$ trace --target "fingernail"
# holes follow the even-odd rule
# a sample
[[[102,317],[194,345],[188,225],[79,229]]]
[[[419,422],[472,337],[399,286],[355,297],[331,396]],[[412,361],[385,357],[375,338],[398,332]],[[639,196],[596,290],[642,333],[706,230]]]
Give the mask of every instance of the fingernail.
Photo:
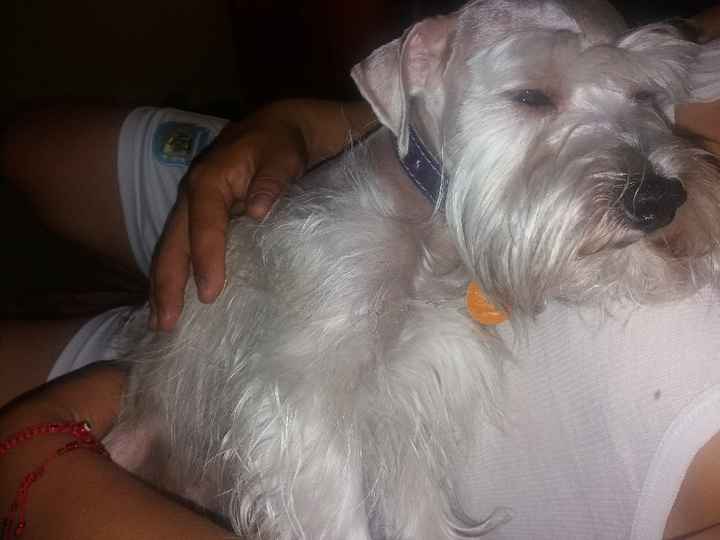
[[[198,297],[202,303],[209,303],[213,301],[214,296],[209,284],[207,277],[203,276],[199,276],[197,281],[198,291]]]
[[[268,194],[259,193],[252,196],[249,201],[249,205],[254,207],[259,210],[267,211],[271,205],[272,199]]]
[[[160,314],[160,322],[159,326],[160,326],[162,330],[168,331],[172,329],[174,321],[174,313],[171,311],[163,310]]]

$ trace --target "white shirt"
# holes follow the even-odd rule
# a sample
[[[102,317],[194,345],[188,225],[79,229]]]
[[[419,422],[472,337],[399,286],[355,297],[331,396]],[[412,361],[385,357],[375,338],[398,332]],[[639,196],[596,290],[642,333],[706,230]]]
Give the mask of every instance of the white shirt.
[[[511,509],[512,519],[487,536],[496,539],[628,539],[647,540],[660,538],[687,468],[698,450],[720,429],[720,296],[717,291],[707,290],[690,299],[670,305],[618,309],[608,321],[561,306],[549,306],[532,329],[527,344],[516,345],[517,364],[506,366],[506,419],[503,427],[484,426],[480,446],[464,469],[461,494],[469,512],[476,517],[488,516],[498,507]],[[512,343],[511,329],[502,327],[501,334]]]

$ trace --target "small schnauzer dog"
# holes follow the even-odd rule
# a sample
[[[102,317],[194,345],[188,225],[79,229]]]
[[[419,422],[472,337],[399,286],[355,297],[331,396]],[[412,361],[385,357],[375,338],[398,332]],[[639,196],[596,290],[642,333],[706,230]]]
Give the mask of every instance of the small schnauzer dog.
[[[601,0],[478,0],[451,14],[422,21],[354,68],[353,77],[383,125],[363,143],[312,172],[259,224],[244,218],[233,223],[228,246],[229,281],[215,304],[201,305],[190,289],[182,319],[174,334],[144,336],[131,355],[130,387],[113,445],[121,463],[149,480],[225,518],[237,532],[270,539],[444,539],[479,536],[502,521],[502,516],[473,516],[464,511],[449,473],[468,445],[477,444],[477,422],[500,422],[501,367],[513,354],[495,328],[472,316],[476,292],[516,329],[527,328],[548,302],[606,307],[614,302],[659,302],[687,296],[719,280],[720,177],[712,156],[673,129],[673,104],[704,99],[705,88],[720,76],[720,46],[695,44],[680,25],[654,24],[627,33],[619,15]]]

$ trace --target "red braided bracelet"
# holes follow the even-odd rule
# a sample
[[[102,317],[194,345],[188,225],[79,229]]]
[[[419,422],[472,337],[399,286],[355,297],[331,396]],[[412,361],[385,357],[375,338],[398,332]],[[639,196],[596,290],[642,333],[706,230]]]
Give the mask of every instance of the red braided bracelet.
[[[91,425],[86,421],[80,422],[50,423],[32,426],[15,433],[0,443],[0,457],[21,444],[39,435],[62,433],[71,435],[75,439],[59,448],[39,465],[24,477],[18,489],[14,500],[3,522],[2,533],[2,540],[21,537],[27,524],[25,516],[30,487],[36,481],[44,475],[47,465],[56,458],[78,449],[85,448],[104,456],[109,457],[108,453],[102,444],[95,439],[91,432]]]

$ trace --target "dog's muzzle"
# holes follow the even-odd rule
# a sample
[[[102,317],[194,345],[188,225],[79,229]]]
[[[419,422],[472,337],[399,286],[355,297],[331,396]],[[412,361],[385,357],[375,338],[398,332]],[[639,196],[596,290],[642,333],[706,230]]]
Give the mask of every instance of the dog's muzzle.
[[[678,208],[687,200],[687,194],[679,180],[675,179],[662,177],[654,174],[647,174],[640,178],[632,179],[623,186],[622,201],[624,213],[630,227],[645,232],[651,232],[667,225],[672,221]]]

